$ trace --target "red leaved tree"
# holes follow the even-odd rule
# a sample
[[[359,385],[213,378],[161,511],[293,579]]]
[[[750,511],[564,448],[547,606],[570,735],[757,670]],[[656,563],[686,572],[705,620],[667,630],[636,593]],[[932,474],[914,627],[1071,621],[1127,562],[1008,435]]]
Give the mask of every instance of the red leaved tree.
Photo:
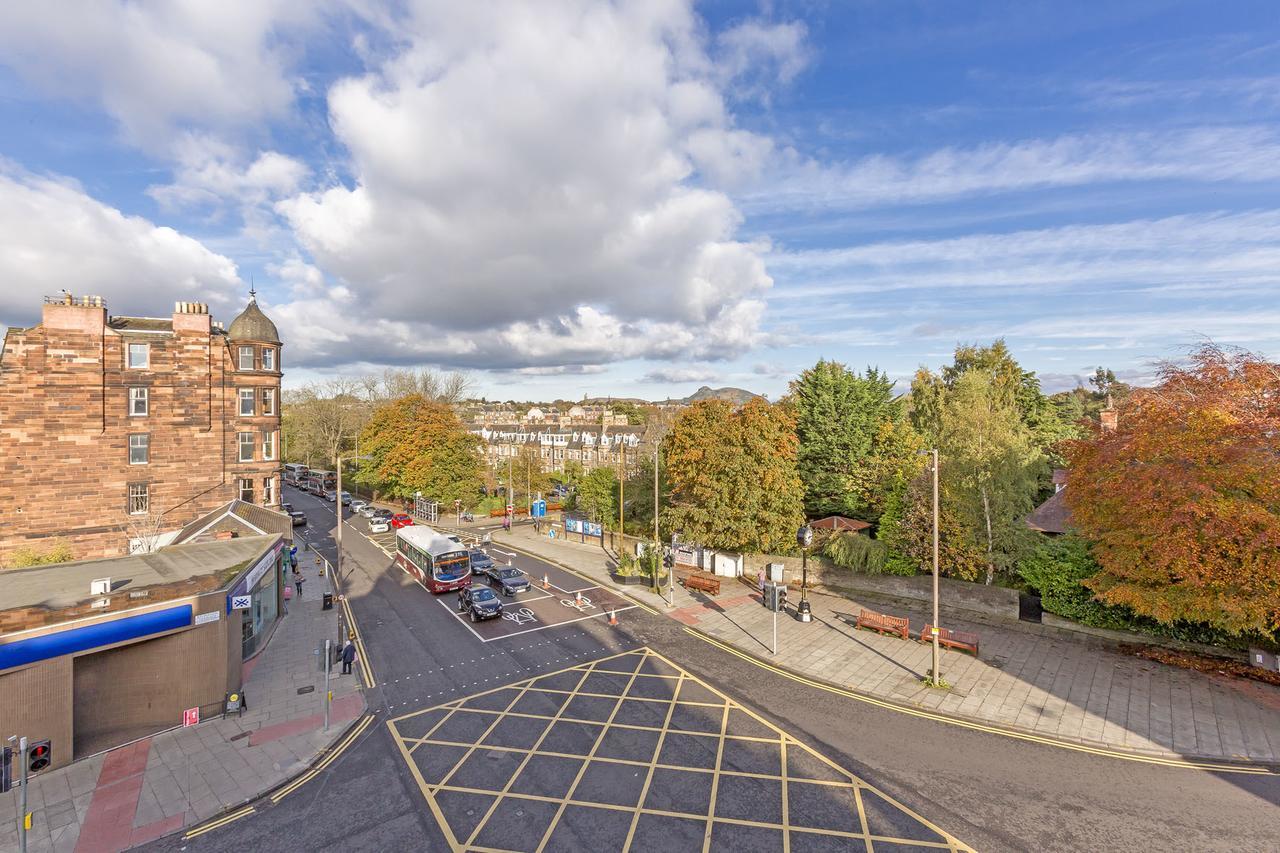
[[[1102,571],[1086,582],[1099,599],[1169,623],[1181,620],[1208,623],[1230,632],[1275,632],[1280,624],[1280,365],[1246,351],[1230,351],[1209,343],[1194,352],[1186,364],[1164,363],[1157,387],[1137,390],[1119,406],[1119,428],[1067,444],[1069,468],[1066,497],[1076,529],[1091,541]]]

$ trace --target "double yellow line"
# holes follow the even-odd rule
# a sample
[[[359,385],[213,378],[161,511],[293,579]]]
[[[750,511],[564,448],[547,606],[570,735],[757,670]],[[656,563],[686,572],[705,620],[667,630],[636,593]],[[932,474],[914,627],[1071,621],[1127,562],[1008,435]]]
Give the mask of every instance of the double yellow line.
[[[184,834],[184,840],[188,840],[195,837],[226,825],[256,812],[255,806],[250,805],[222,817],[209,822]]]
[[[367,728],[375,716],[367,714],[330,752],[326,757],[315,765],[309,770],[271,796],[272,805],[277,804],[284,798],[300,787],[308,782],[321,772],[330,764]]]
[[[1090,746],[983,724],[913,708],[877,699],[810,679],[760,660],[686,626],[686,633],[759,667],[799,683],[878,707],[917,717],[973,730],[1083,753],[1161,766],[1217,772],[1259,775],[1273,775],[1278,772],[1268,767],[1212,763],[1145,755]]]
[[[360,672],[367,688],[372,689],[375,685],[376,680],[372,669],[370,657],[364,644],[361,633],[358,628],[354,614],[345,595],[342,596],[342,606],[347,618],[349,629],[355,636],[355,641],[360,657]]]
[[[374,715],[366,715],[322,760],[305,773],[292,781],[271,796],[271,804],[276,805],[286,796],[316,776],[337,758],[371,724]],[[225,826],[242,818],[255,814],[257,810],[254,805],[248,805],[236,811],[218,818],[185,833],[183,839],[187,840]]]

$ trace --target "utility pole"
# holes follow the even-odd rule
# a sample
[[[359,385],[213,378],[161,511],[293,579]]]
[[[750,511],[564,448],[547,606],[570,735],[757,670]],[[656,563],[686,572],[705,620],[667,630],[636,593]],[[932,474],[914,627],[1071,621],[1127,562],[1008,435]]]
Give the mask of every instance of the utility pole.
[[[343,548],[342,541],[343,519],[342,492],[342,458],[340,452],[336,458],[337,478],[336,483],[337,493],[335,503],[337,520],[335,576],[333,580],[336,591],[341,592]]]
[[[655,445],[653,460],[654,468],[654,500],[653,551],[654,569],[653,582],[655,594],[660,594],[659,577],[659,570],[662,563],[660,551],[658,530],[659,496],[659,477],[658,473],[659,455],[657,446]]]
[[[514,525],[514,508],[515,504],[514,495],[513,475],[512,471],[513,455],[508,455],[508,474],[507,505],[511,507],[512,511],[507,513],[508,525],[508,529]]]
[[[933,575],[932,579],[933,595],[932,679],[934,687],[941,686],[940,655],[939,607],[939,454],[936,447],[932,451],[933,487]]]
[[[619,457],[619,516],[618,539],[618,554],[620,559],[625,546],[624,533],[624,493],[625,471],[625,447],[619,435],[618,447]]]

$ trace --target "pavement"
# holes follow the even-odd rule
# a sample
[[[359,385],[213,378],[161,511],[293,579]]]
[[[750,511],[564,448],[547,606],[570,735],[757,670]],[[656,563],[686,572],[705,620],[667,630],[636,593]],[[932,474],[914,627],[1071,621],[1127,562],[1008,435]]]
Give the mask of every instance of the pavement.
[[[28,809],[33,812],[28,852],[109,853],[140,845],[202,822],[255,799],[307,769],[365,710],[360,673],[331,679],[334,696],[328,732],[323,727],[323,673],[319,672],[313,652],[319,639],[337,636],[338,609],[323,611],[321,594],[329,588],[312,554],[299,562],[306,578],[301,599],[295,598],[264,649],[243,665],[247,709],[242,716],[219,717],[191,727],[165,731],[31,778],[28,793]],[[7,817],[0,826],[0,851],[18,850],[16,822]],[[0,796],[0,814],[16,815],[17,790]]]
[[[940,670],[950,689],[932,689],[922,684],[931,664],[931,647],[913,638],[930,617],[917,603],[809,593],[814,621],[802,624],[789,614],[777,615],[777,648],[774,654],[774,614],[763,607],[755,588],[726,577],[720,595],[715,598],[676,586],[670,607],[642,586],[614,586],[607,571],[613,560],[601,545],[536,534],[531,527],[519,526],[509,532],[493,531],[494,545],[509,544],[585,575],[604,586],[626,591],[671,618],[739,652],[764,659],[790,671],[872,697],[954,718],[1082,746],[1166,758],[1280,764],[1280,689],[1261,683],[1193,672],[1123,654],[1107,642],[1091,638],[1074,639],[1040,633],[1015,623],[974,622],[957,612],[942,611],[944,627],[979,633],[981,656],[943,649]],[[913,640],[856,629],[854,623],[861,608],[910,617]]]

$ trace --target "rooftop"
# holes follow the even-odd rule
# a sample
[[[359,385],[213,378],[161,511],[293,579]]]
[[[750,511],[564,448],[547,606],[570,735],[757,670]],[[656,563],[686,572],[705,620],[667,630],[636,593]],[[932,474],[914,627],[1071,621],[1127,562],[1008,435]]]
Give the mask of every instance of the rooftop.
[[[269,549],[278,539],[278,535],[262,535],[221,541],[189,543],[167,547],[153,553],[86,560],[0,572],[0,611],[25,607],[39,607],[55,610],[75,606],[101,597],[90,593],[91,580],[111,577],[111,593],[138,591],[150,586],[170,584],[208,575],[235,572],[224,579],[228,582]]]

